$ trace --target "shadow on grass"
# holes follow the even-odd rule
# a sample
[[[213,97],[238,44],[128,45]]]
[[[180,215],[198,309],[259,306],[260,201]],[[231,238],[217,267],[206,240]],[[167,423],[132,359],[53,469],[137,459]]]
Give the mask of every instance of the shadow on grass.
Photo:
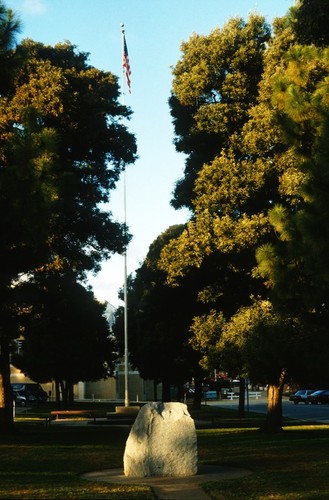
[[[250,414],[244,419],[239,419],[234,411],[221,409],[215,414],[209,408],[193,415],[197,423],[199,463],[247,468],[253,473],[238,480],[226,480],[204,484],[204,488],[213,499],[307,499],[329,499],[328,469],[329,425],[288,425],[290,421],[285,421],[284,432],[274,435],[261,433],[257,430],[263,418],[258,414]],[[26,423],[17,423],[18,434],[11,436],[1,436],[0,441],[0,469],[1,499],[46,499],[73,498],[78,499],[101,498],[149,500],[155,497],[148,487],[87,482],[79,478],[80,474],[88,471],[121,468],[125,444],[130,428],[86,425],[80,427],[55,425],[48,428],[40,424]]]

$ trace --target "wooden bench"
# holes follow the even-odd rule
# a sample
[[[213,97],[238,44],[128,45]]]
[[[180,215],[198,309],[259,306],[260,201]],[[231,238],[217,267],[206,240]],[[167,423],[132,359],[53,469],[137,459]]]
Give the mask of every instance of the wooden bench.
[[[24,416],[20,418],[21,417],[15,417],[14,420],[15,423],[22,423],[37,424],[41,424],[41,425],[45,424],[46,428],[48,426],[51,420],[51,416],[49,415],[40,416],[39,417],[29,418]]]
[[[101,419],[103,423],[118,425],[132,425],[136,418],[136,413],[132,413],[128,414],[117,412],[101,412],[94,410],[55,410],[51,411],[47,421],[50,424],[54,417],[56,421],[63,419],[63,420],[67,417],[85,417],[93,420],[95,424],[97,419]]]
[[[54,417],[55,417],[56,421],[61,419],[60,417],[64,418],[67,417],[80,417],[93,418],[95,423],[95,421],[97,417],[97,412],[96,412],[92,410],[54,410],[50,412],[49,420],[49,424]]]
[[[93,413],[89,410],[54,410],[50,412],[51,417],[52,416],[56,416],[56,419],[59,419],[60,416],[72,416],[70,415],[78,416],[82,416],[82,415],[86,416],[90,416],[91,413]]]

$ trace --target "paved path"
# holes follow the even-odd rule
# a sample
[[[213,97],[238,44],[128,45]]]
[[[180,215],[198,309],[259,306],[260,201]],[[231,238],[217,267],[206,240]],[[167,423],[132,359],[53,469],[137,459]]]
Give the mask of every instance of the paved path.
[[[111,469],[86,473],[80,476],[86,480],[125,484],[145,484],[150,486],[159,500],[209,500],[210,497],[200,488],[200,483],[212,481],[219,481],[225,479],[242,477],[251,473],[246,469],[220,466],[199,465],[198,470],[198,474],[194,476],[184,477],[146,477],[142,478],[128,477],[124,476],[123,469]]]

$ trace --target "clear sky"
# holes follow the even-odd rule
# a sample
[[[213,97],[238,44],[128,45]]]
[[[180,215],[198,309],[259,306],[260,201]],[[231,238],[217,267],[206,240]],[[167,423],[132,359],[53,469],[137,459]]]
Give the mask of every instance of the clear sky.
[[[136,135],[139,160],[127,169],[126,182],[127,208],[126,217],[133,239],[128,248],[127,259],[128,274],[137,269],[146,256],[149,247],[156,237],[171,225],[186,222],[188,214],[185,210],[176,211],[169,205],[175,182],[183,175],[184,155],[176,153],[173,143],[174,135],[168,104],[172,80],[171,67],[175,66],[181,55],[180,46],[182,41],[187,41],[192,33],[208,34],[217,27],[221,27],[230,17],[239,16],[246,18],[250,12],[259,12],[270,22],[275,17],[284,15],[293,4],[293,0],[196,0],[4,0],[7,7],[11,8],[20,16],[23,26],[20,38],[28,38],[51,45],[68,40],[82,51],[90,54],[89,63],[99,69],[110,71],[121,78],[122,69],[122,51],[120,25],[124,23],[131,70],[132,94],[126,93],[125,104],[131,108],[134,114],[128,125],[131,131]],[[114,256],[110,261],[106,262],[97,277],[91,277],[90,282],[97,297],[106,300],[115,306],[119,305],[118,292],[124,281],[124,262],[122,256]],[[112,193],[109,208],[117,221],[124,222],[123,185],[122,180]]]

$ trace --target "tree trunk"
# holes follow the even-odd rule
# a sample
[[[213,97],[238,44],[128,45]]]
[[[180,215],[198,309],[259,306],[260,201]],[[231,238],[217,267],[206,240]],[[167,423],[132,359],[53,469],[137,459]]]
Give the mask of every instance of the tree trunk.
[[[62,398],[62,405],[63,409],[67,409],[68,405],[68,390],[67,383],[64,381],[62,380],[58,383],[60,383]]]
[[[278,433],[282,431],[282,396],[284,384],[285,375],[285,371],[283,371],[277,383],[270,383],[268,387],[268,402],[266,422],[262,428],[265,432],[272,433]]]
[[[60,390],[60,385],[58,380],[55,380],[55,390],[56,404],[56,408],[59,409],[60,409],[61,405]]]
[[[74,384],[71,382],[67,382],[67,383],[68,401],[71,406],[74,402]]]
[[[240,377],[240,384],[239,391],[240,389],[239,396],[238,415],[241,418],[245,417],[245,378]]]
[[[153,382],[153,393],[154,401],[156,402],[158,400],[157,389],[158,383],[156,379],[154,379]]]
[[[15,430],[13,415],[13,397],[11,388],[10,377],[10,354],[9,343],[7,339],[2,339],[0,345],[0,433],[13,433]]]
[[[175,391],[177,391],[177,401],[180,402],[184,402],[184,395],[185,397],[184,387],[182,383],[178,383],[180,384],[177,386],[175,386]]]
[[[162,402],[169,402],[171,401],[170,382],[166,380],[163,380],[162,383]]]

